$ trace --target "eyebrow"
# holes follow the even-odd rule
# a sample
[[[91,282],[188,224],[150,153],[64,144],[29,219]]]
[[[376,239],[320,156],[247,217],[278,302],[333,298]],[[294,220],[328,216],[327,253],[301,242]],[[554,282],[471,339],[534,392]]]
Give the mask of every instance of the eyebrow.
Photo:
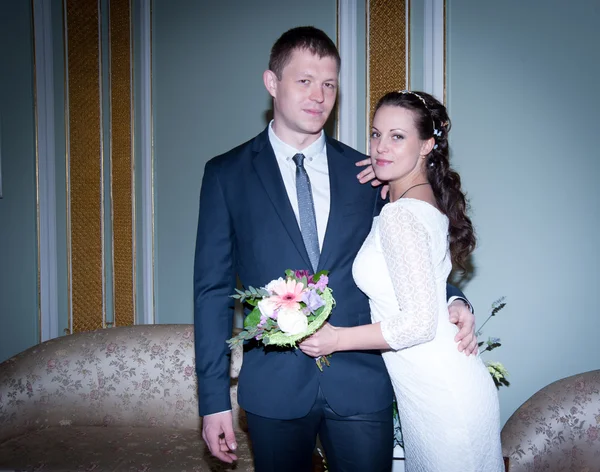
[[[407,131],[401,128],[393,128],[389,130],[391,132],[396,131],[400,131],[406,133]],[[374,130],[379,131],[375,126],[370,127]]]
[[[312,74],[307,72],[301,72],[300,75],[304,77],[313,79],[316,77]],[[332,78],[324,79],[323,82],[333,82],[331,81],[337,82],[338,80],[337,76],[336,78]]]

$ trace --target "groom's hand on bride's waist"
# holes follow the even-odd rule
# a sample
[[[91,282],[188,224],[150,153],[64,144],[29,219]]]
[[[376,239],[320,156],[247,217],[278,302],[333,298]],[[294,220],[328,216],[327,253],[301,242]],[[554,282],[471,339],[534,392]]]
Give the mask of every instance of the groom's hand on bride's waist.
[[[455,337],[455,341],[458,342],[458,350],[465,353],[467,355],[476,354],[478,350],[477,339],[475,335],[475,317],[470,308],[462,299],[456,299],[449,306],[449,318],[452,323],[456,324],[459,329],[459,331]]]

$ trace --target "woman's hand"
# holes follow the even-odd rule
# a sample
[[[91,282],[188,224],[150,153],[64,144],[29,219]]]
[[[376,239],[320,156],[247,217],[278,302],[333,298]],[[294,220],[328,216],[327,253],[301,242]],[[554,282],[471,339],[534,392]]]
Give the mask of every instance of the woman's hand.
[[[312,357],[316,357],[325,356],[337,351],[339,336],[338,328],[333,326],[326,322],[317,332],[300,343],[299,348],[306,354]]]

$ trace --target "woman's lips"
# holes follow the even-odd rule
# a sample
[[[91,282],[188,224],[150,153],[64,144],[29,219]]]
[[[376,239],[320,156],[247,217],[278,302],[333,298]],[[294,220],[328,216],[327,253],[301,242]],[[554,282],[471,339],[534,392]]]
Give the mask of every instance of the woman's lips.
[[[386,166],[390,164],[392,164],[393,161],[381,159],[376,158],[375,160],[375,164],[378,166]]]

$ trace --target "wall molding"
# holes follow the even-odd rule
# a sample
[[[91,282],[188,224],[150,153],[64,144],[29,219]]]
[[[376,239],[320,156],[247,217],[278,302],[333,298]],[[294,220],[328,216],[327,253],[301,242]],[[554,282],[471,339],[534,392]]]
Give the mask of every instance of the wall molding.
[[[357,54],[358,50],[357,37],[357,0],[338,0],[338,34],[339,42],[338,46],[341,59],[339,109],[339,140],[354,149],[358,147],[358,124],[357,120],[358,98],[358,85]]]
[[[55,144],[53,58],[53,37],[51,15],[51,2],[44,0],[33,0],[34,42],[35,109],[36,115],[36,157],[37,177],[36,188],[38,231],[38,295],[40,332],[39,337],[40,342],[55,338],[58,334],[57,253],[55,155]]]
[[[423,91],[429,93],[434,96],[443,103],[445,102],[445,0],[424,0],[424,49],[423,53],[424,75],[424,82]]]
[[[155,324],[155,291],[154,268],[154,180],[152,94],[152,45],[151,14],[151,0],[142,0],[139,5],[140,45],[140,62],[141,66],[140,77],[141,90],[140,97],[140,137],[141,199],[141,279],[142,315],[139,320],[146,324]]]

